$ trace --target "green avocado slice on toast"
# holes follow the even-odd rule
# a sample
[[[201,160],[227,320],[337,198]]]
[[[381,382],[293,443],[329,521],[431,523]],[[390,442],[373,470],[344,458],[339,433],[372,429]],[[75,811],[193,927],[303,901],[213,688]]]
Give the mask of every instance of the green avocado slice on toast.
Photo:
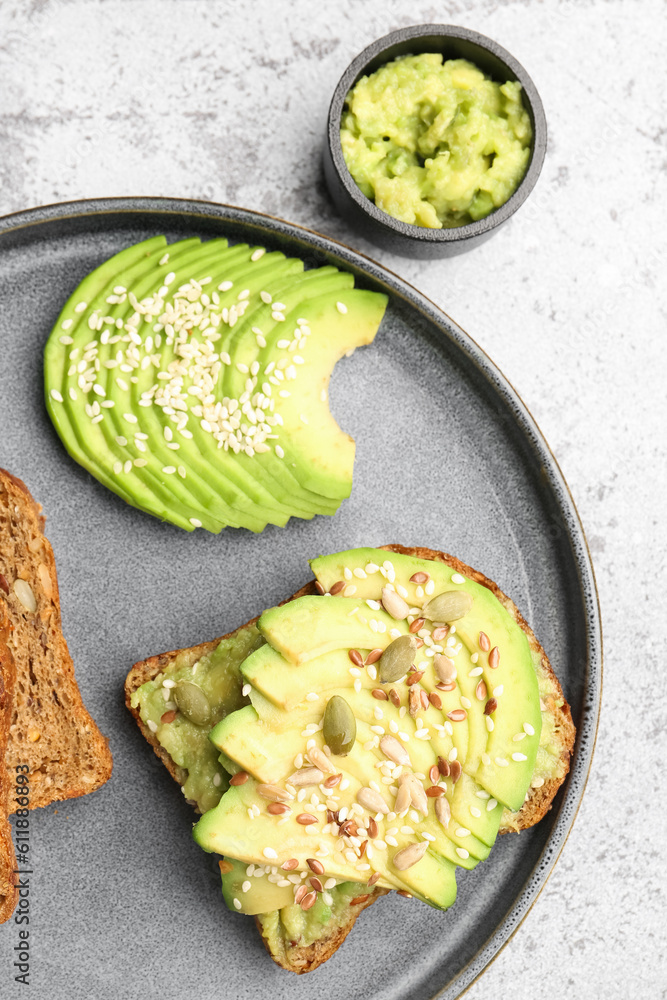
[[[223,894],[229,908],[254,915],[272,958],[297,973],[318,966],[340,945],[360,911],[392,887],[443,909],[453,904],[456,892],[455,869],[473,867],[488,856],[498,831],[530,827],[547,810],[568,769],[574,733],[567,704],[541,647],[513,605],[489,580],[452,558],[433,551],[392,548],[360,549],[312,560],[316,580],[285,604],[219,640],[136,664],[126,682],[127,701],[144,733],[202,816],[194,833],[205,849],[223,854]],[[353,749],[345,757],[329,753],[322,732],[323,713],[334,694],[345,699],[355,712],[357,733]],[[421,638],[407,677],[383,683],[381,652],[401,635]],[[453,623],[421,621],[430,599],[452,589],[472,594],[472,610]],[[179,688],[194,684],[207,699],[206,722],[196,725],[178,707]],[[456,682],[443,684],[434,666],[439,655],[456,664]],[[405,810],[393,813],[401,785],[418,784]],[[315,759],[323,767],[317,784],[298,784]],[[401,619],[402,604],[382,594],[385,587],[406,603],[409,614]]]

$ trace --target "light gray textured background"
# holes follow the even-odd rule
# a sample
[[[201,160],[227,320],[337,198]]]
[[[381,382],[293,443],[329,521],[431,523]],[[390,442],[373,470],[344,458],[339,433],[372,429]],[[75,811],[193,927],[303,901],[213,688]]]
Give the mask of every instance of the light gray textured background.
[[[598,578],[606,634],[605,687],[597,754],[580,814],[554,874],[522,928],[468,995],[475,1000],[494,995],[534,1000],[667,996],[665,853],[659,802],[666,783],[662,679],[665,636],[665,501],[665,258],[665,5],[659,2],[501,3],[335,2],[161,2],[39,0],[0,4],[0,213],[73,198],[136,194],[207,198],[268,212],[339,238],[376,258],[428,294],[482,345],[517,389],[542,428],[566,476],[586,528]],[[391,257],[360,241],[334,214],[322,186],[319,154],[329,96],[346,64],[364,45],[397,26],[428,21],[450,21],[482,31],[503,44],[526,66],[542,95],[550,130],[549,151],[539,186],[511,224],[485,246],[452,261],[425,265]]]

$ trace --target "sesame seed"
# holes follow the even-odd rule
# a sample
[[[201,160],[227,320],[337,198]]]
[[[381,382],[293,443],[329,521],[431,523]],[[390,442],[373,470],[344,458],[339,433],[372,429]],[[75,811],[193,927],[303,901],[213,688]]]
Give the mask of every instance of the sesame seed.
[[[85,302],[81,301],[74,307],[74,311],[77,313],[82,313],[86,309],[88,304]]]
[[[63,402],[63,398],[60,392],[55,389],[51,389],[50,394],[53,399],[58,402]]]
[[[162,472],[165,474],[170,475],[175,473],[176,471],[176,467],[172,466],[166,466],[162,468]]]
[[[532,737],[535,733],[534,727],[528,723],[524,723],[523,726],[524,733]]]
[[[242,910],[242,905],[239,899],[235,897],[233,899],[233,903],[234,907],[238,910]]]
[[[501,757],[496,757],[495,762],[497,766],[504,767],[509,766],[509,762],[505,758]]]
[[[247,683],[243,685],[242,690],[242,695],[246,697],[251,693],[252,687],[249,683]]]
[[[156,723],[152,720],[148,720],[147,725],[149,730],[153,733],[157,732],[158,727]]]
[[[254,262],[257,261],[265,254],[266,250],[260,247],[255,250],[251,255],[250,259]]]
[[[464,860],[469,858],[469,853],[466,849],[461,847],[457,847],[456,850],[457,855]]]
[[[348,311],[347,307],[343,302],[339,301],[337,301],[336,306],[337,309],[340,314],[346,314]]]
[[[265,847],[263,850],[263,856],[270,860],[277,860],[278,855],[275,850],[269,847]]]
[[[524,754],[519,752],[513,752],[512,755],[512,760],[516,762],[526,761],[528,757]]]
[[[465,581],[462,575],[458,573],[454,573],[451,578],[451,582],[458,584],[463,584]]]

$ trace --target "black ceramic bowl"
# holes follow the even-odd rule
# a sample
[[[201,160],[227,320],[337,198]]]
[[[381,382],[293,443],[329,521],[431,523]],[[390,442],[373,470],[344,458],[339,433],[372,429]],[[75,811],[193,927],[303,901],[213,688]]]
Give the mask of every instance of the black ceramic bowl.
[[[497,43],[476,32],[457,26],[428,24],[412,26],[395,31],[371,44],[350,64],[336,87],[329,111],[324,160],[325,175],[330,193],[338,211],[372,242],[394,253],[420,259],[434,259],[462,253],[482,243],[510,218],[530,194],[538,178],[546,152],[547,128],[541,99],[531,79],[521,64]],[[399,56],[425,52],[440,52],[445,59],[467,59],[498,83],[518,80],[522,87],[523,102],[530,116],[533,133],[531,155],[526,173],[513,195],[500,207],[481,220],[455,228],[437,230],[405,223],[395,219],[379,209],[359,190],[345,163],[340,142],[340,125],[346,96],[359,79]]]

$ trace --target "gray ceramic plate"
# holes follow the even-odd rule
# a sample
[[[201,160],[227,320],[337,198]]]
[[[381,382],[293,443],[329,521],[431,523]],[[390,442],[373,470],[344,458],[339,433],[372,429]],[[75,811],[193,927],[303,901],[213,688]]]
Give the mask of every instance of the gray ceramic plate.
[[[601,650],[596,592],[583,532],[561,472],[529,414],[499,371],[461,329],[415,290],[376,264],[315,234],[248,211],[188,201],[134,199],[78,203],[35,210],[0,220],[0,464],[21,476],[44,506],[59,571],[64,625],[84,699],[112,746],[115,773],[96,794],[32,814],[33,861],[31,938],[33,995],[55,998],[199,998],[330,998],[344,993],[346,1000],[455,998],[477,977],[525,917],[556,861],[577,812],[593,752],[601,683]],[[189,836],[193,816],[174,783],[149,749],[123,705],[122,682],[134,661],[222,634],[296,590],[309,576],[307,558],[322,552],[393,541],[445,549],[487,574],[515,599],[547,650],[573,709],[579,733],[571,774],[548,817],[530,832],[501,838],[487,863],[460,877],[457,905],[445,914],[391,894],[365,913],[341,950],[317,972],[297,979],[272,965],[249,919],[228,913],[222,902],[216,864]],[[340,363],[332,382],[332,407],[340,423],[358,441],[354,492],[336,516],[266,530],[260,537],[230,529],[215,537],[199,531],[189,535],[130,508],[69,459],[49,423],[42,400],[41,350],[62,303],[85,274],[122,247],[160,232],[171,240],[194,235],[256,241],[319,265],[327,261],[354,271],[360,285],[389,292],[390,305],[375,344]],[[0,929],[0,979],[10,983],[17,928],[12,922]],[[13,982],[3,996],[20,995]]]

